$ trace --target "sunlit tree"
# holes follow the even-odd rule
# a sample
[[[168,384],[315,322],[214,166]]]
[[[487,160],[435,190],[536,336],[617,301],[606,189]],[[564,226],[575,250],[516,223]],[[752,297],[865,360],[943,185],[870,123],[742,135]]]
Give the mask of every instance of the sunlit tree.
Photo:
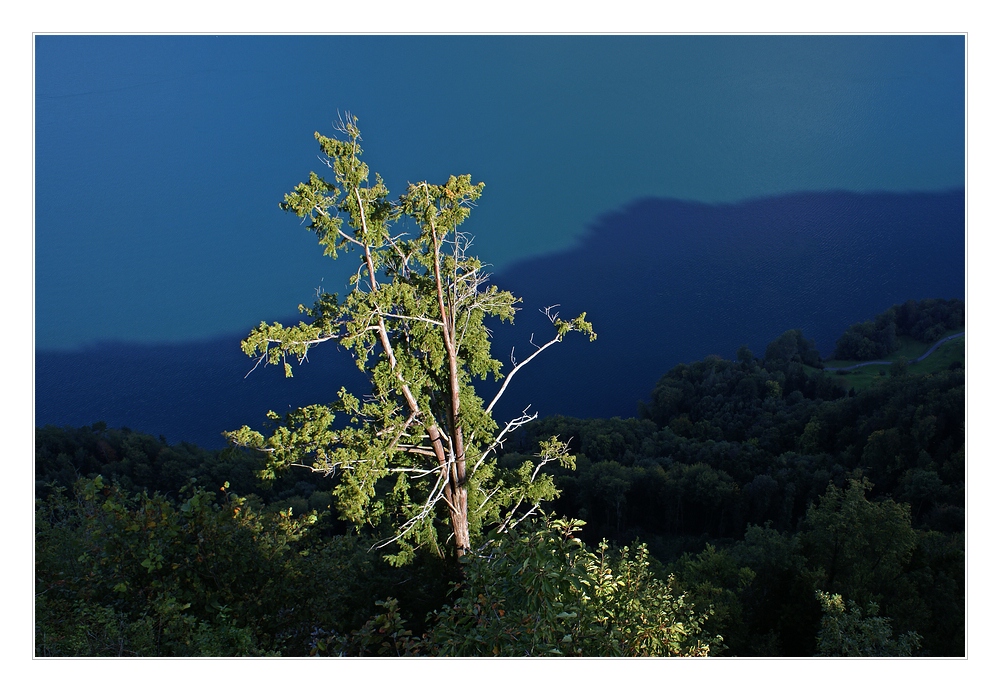
[[[508,374],[491,354],[487,317],[511,323],[520,300],[490,284],[482,263],[468,253],[471,238],[459,229],[483,191],[484,183],[473,183],[470,175],[452,176],[444,184],[414,183],[394,201],[379,174],[372,181],[362,155],[357,119],[349,116],[338,124],[339,139],[315,134],[333,180],[314,173],[285,197],[281,207],[306,220],[327,256],[353,255],[360,264],[343,299],[321,291],[313,307],[298,306],[311,320],[292,326],[261,323],[242,343],[243,352],[264,364],[282,364],[288,377],[295,361],[305,363],[310,348],[331,340],[354,352],[358,367],[370,376],[371,390],[360,397],[341,388],[333,403],[307,406],[283,416],[268,412],[275,427],[266,434],[245,427],[226,434],[233,443],[267,452],[269,475],[291,466],[305,466],[323,474],[337,474],[336,503],[342,517],[360,526],[367,525],[380,535],[380,547],[395,543],[400,550],[388,558],[405,563],[420,545],[443,554],[449,539],[461,557],[485,525],[511,526],[557,493],[550,476],[539,471],[547,463],[573,464],[566,445],[554,439],[543,444],[537,458],[506,474],[497,467],[495,454],[509,434],[535,417],[525,409],[521,415],[500,425],[492,415],[511,378],[542,352],[575,330],[594,340],[597,336],[583,314],[565,321],[551,308],[545,309],[554,333],[520,362],[513,360]],[[474,385],[491,377],[503,383],[488,402]]]

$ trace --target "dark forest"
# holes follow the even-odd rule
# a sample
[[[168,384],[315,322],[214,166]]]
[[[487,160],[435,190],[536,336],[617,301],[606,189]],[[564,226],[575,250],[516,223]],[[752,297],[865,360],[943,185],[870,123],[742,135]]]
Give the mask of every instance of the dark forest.
[[[742,346],[731,360],[713,355],[666,371],[634,418],[584,419],[553,416],[527,423],[498,457],[498,473],[518,473],[552,437],[566,442],[575,463],[549,468],[556,491],[530,518],[499,533],[484,530],[479,549],[463,557],[418,550],[409,561],[389,561],[371,546],[381,538],[378,526],[360,527],[338,512],[334,479],[300,467],[269,475],[264,454],[235,446],[212,451],[97,422],[84,428],[38,427],[35,458],[36,534],[35,652],[40,656],[486,655],[963,656],[965,652],[965,416],[964,303],[956,300],[907,301],[846,329],[828,360],[800,330],[786,331],[759,355]]]

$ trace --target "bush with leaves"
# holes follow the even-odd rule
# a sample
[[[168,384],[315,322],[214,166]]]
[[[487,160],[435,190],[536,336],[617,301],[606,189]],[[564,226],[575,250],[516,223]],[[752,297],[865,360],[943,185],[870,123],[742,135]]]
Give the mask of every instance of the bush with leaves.
[[[909,505],[888,499],[871,501],[864,495],[874,487],[867,478],[853,478],[843,490],[830,484],[826,492],[808,509],[802,534],[803,547],[812,567],[818,570],[819,585],[826,590],[839,592],[860,602],[880,602],[897,608],[911,597],[912,588],[905,576],[912,555],[917,545],[917,535],[911,526]]]
[[[683,593],[678,593],[672,576],[664,582],[651,574],[648,552],[644,544],[612,551],[605,542],[591,553],[577,536],[583,522],[545,518],[494,536],[483,549],[464,557],[464,580],[456,586],[454,603],[435,613],[427,634],[416,638],[399,615],[398,604],[391,600],[383,603],[384,612],[348,636],[330,637],[317,641],[313,652],[346,655],[539,656],[707,656],[721,646],[721,638],[703,635],[703,629],[713,611],[694,608]]]
[[[158,494],[128,495],[116,485],[106,485],[101,477],[78,482],[72,495],[54,491],[36,508],[36,653],[40,655],[88,655],[227,656],[272,654],[277,617],[291,573],[286,555],[316,515],[296,520],[287,512],[273,515],[257,513],[240,497],[228,496],[223,504],[216,503],[213,492],[184,487],[179,505]]]
[[[851,600],[845,602],[841,595],[817,591],[816,596],[824,612],[817,638],[817,656],[867,657],[897,657],[912,656],[919,649],[921,637],[916,633],[909,631],[893,639],[890,618],[878,617],[878,605],[873,602],[864,610]]]

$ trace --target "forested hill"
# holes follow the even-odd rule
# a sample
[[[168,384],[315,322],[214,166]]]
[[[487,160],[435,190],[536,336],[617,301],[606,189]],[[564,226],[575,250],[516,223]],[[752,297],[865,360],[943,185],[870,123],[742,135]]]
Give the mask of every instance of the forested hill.
[[[576,468],[552,469],[561,495],[546,510],[586,521],[582,535],[587,545],[647,543],[656,574],[687,595],[694,612],[707,613],[702,640],[723,637],[714,654],[766,656],[911,654],[961,657],[965,651],[965,390],[964,337],[954,339],[917,364],[909,361],[938,337],[964,329],[964,305],[958,300],[904,302],[846,330],[838,343],[867,345],[859,337],[896,346],[884,355],[891,364],[863,367],[856,380],[824,369],[816,344],[797,330],[786,331],[758,354],[742,346],[735,361],[712,356],[673,367],[661,377],[636,418],[587,419],[558,416],[537,420],[499,465],[517,469],[553,434],[570,441]],[[339,652],[398,653],[377,632],[422,650],[399,619],[401,612],[415,628],[450,598],[436,577],[444,567],[430,560],[394,572],[368,550],[372,539],[345,537],[346,525],[326,514],[333,480],[299,469],[264,487],[254,475],[262,459],[244,450],[212,451],[99,424],[78,429],[41,428],[36,433],[36,490],[42,501],[36,518],[39,592],[40,653],[103,652],[122,637],[139,651],[161,655]],[[75,497],[54,490],[100,473],[113,490],[78,485]],[[159,500],[127,499],[140,491],[160,491]],[[104,632],[110,642],[88,642],[83,632]],[[306,588],[306,580],[322,573],[323,588]],[[455,601],[455,613],[479,605]],[[231,588],[235,582],[256,584],[253,590]]]
[[[557,484],[564,492],[554,505],[557,512],[586,519],[585,539],[643,540],[704,603],[725,604],[717,623],[733,651],[746,655],[804,655],[812,649],[807,636],[819,614],[813,591],[817,588],[835,591],[860,603],[874,602],[899,626],[922,634],[926,651],[957,656],[964,646],[965,402],[964,338],[955,339],[920,363],[909,364],[909,354],[921,353],[939,336],[964,328],[964,305],[959,301],[928,300],[903,303],[848,329],[838,342],[846,349],[876,325],[895,349],[885,352],[892,366],[868,366],[857,381],[821,369],[816,345],[794,329],[768,345],[762,358],[741,347],[736,362],[712,356],[673,368],[660,379],[638,419],[586,419],[554,417],[535,422],[520,451],[509,453],[505,463],[516,466],[538,441],[553,435],[570,440],[578,461],[574,472],[557,471]]]
[[[530,335],[547,333],[551,326],[537,310],[557,303],[563,317],[586,311],[600,338],[594,343],[568,341],[543,355],[510,388],[498,413],[508,419],[529,404],[543,416],[557,414],[587,417],[631,416],[666,369],[714,353],[730,360],[743,343],[758,353],[787,329],[796,328],[815,342],[822,355],[829,356],[845,327],[912,298],[964,298],[964,191],[911,194],[804,193],[738,203],[714,205],[663,199],[643,199],[599,219],[574,249],[508,267],[494,277],[498,285],[525,299],[514,325],[494,329],[493,353],[506,363],[512,351],[521,360],[531,351]],[[82,426],[101,420],[217,450],[225,444],[219,431],[263,423],[265,413],[330,400],[342,384],[350,390],[365,382],[349,356],[330,343],[309,351],[309,364],[286,381],[279,368],[260,368],[245,378],[253,364],[238,348],[246,332],[198,342],[169,345],[103,344],[72,352],[36,352],[36,424]],[[261,316],[268,321],[285,316]]]

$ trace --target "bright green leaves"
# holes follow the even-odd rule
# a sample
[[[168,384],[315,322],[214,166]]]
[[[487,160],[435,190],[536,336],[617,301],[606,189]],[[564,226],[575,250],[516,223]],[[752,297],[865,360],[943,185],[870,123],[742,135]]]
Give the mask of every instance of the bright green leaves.
[[[440,554],[445,541],[454,540],[456,555],[469,550],[470,540],[489,524],[515,521],[512,507],[529,513],[556,494],[552,479],[539,471],[549,460],[572,464],[571,457],[555,442],[543,448],[540,461],[518,470],[498,470],[492,455],[509,433],[532,417],[525,415],[501,431],[490,413],[517,366],[488,407],[476,392],[475,380],[502,379],[502,364],[491,356],[487,317],[512,322],[519,299],[491,285],[479,259],[467,254],[472,239],[459,230],[482,195],[484,183],[474,183],[470,175],[450,176],[444,184],[415,183],[396,201],[391,201],[382,178],[363,163],[357,119],[348,114],[337,126],[342,139],[315,134],[334,182],[313,173],[284,198],[281,208],[306,220],[328,256],[357,252],[358,269],[343,300],[323,292],[312,308],[298,308],[313,320],[293,326],[261,323],[241,344],[245,353],[266,365],[282,365],[287,376],[292,376],[292,359],[305,363],[310,347],[332,339],[353,352],[357,366],[370,376],[371,390],[362,403],[341,390],[338,403],[306,407],[282,417],[270,416],[277,426],[265,436],[246,427],[227,434],[232,442],[268,453],[267,475],[297,464],[338,477],[334,498],[341,517],[372,533],[379,546],[395,542],[400,550],[391,560],[405,563],[419,546]],[[551,316],[556,335],[543,349],[575,331],[597,338],[583,314],[567,322]],[[391,226],[405,216],[417,224],[415,233],[393,233]],[[348,413],[347,420],[333,424],[334,410]]]
[[[438,612],[428,637],[432,653],[441,655],[486,656],[580,655],[592,656],[704,656],[721,643],[718,638],[703,637],[702,629],[711,614],[694,608],[676,588],[673,577],[664,582],[651,575],[648,552],[644,544],[614,552],[602,543],[593,553],[577,538],[583,522],[546,518],[499,536],[481,553],[465,559],[465,581],[454,604]]]
[[[242,352],[251,357],[258,357],[259,361],[273,366],[283,362],[286,377],[292,377],[291,365],[286,361],[289,355],[297,357],[300,363],[305,362],[309,347],[332,337],[325,335],[321,326],[300,322],[298,326],[286,327],[276,322],[270,325],[262,322],[241,343]]]
[[[574,331],[579,332],[589,337],[590,342],[596,340],[597,336],[590,322],[586,321],[586,312],[582,312],[579,316],[568,321],[557,318],[553,319],[553,323],[561,340],[564,337],[569,333]]]
[[[309,182],[298,184],[292,192],[285,195],[284,200],[279,206],[283,210],[292,212],[301,218],[309,220],[308,228],[317,234],[320,243],[324,248],[324,254],[336,258],[337,252],[349,239],[340,234],[342,220],[335,215],[335,207],[340,191],[332,184],[314,173],[310,173]],[[332,215],[330,209],[334,208]]]
[[[576,456],[569,454],[569,445],[553,435],[547,440],[541,442],[539,455],[543,462],[556,461],[564,468],[576,470]]]
[[[340,123],[338,127],[348,138],[343,140],[323,136],[318,132],[314,135],[327,159],[326,163],[334,174],[335,183],[331,183],[314,172],[310,173],[308,182],[298,184],[291,193],[286,194],[280,208],[309,221],[308,228],[316,234],[325,254],[334,258],[348,244],[378,246],[388,241],[387,226],[399,213],[398,207],[387,200],[388,191],[378,174],[374,185],[368,185],[369,169],[361,160],[360,134],[357,128],[357,119],[348,114],[347,120]],[[353,229],[353,235],[343,231],[343,219],[339,213],[345,213]]]
[[[445,185],[434,185],[424,182],[410,185],[405,195],[400,198],[400,208],[402,213],[414,219],[425,234],[434,234],[439,238],[436,242],[433,238],[424,238],[425,242],[432,244],[440,241],[467,219],[475,202],[481,195],[486,183],[472,184],[471,175],[450,176]]]
[[[645,543],[622,548],[619,556],[609,556],[607,542],[601,542],[597,556],[594,600],[600,605],[598,621],[610,635],[611,650],[604,655],[645,656],[709,656],[714,646],[717,650],[722,644],[721,637],[703,636],[703,627],[713,614],[711,607],[703,612],[691,604],[686,594],[679,593],[674,576],[670,575],[665,583],[654,577],[650,571],[649,552]]]
[[[817,656],[854,657],[901,657],[914,655],[920,647],[921,636],[911,630],[894,639],[889,618],[878,616],[878,605],[872,602],[865,610],[850,600],[845,603],[841,595],[817,591],[816,596],[823,610],[823,615],[817,639]]]

